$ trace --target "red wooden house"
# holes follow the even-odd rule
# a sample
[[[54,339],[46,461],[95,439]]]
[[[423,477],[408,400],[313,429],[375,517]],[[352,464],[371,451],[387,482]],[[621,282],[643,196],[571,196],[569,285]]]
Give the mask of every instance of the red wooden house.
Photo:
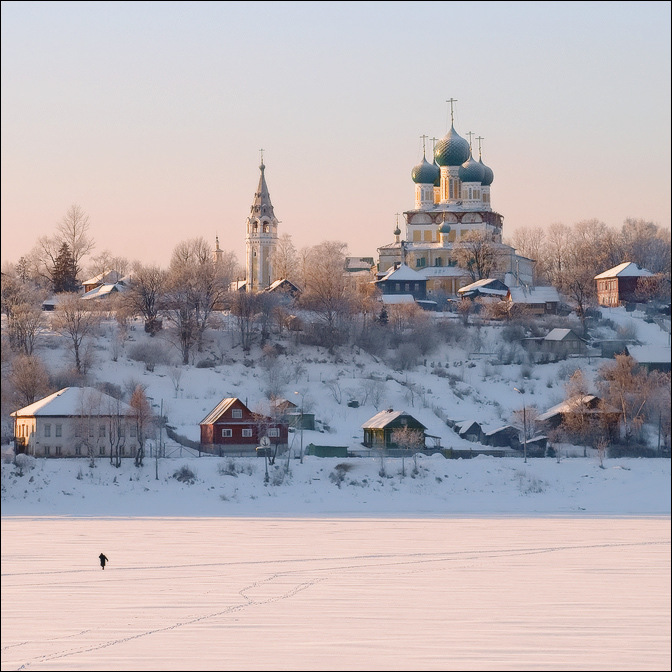
[[[288,423],[270,417],[250,411],[244,403],[238,398],[224,398],[200,423],[202,451],[222,455],[228,453],[237,453],[244,452],[255,453],[262,437],[268,436],[271,446],[283,449],[288,446]]]

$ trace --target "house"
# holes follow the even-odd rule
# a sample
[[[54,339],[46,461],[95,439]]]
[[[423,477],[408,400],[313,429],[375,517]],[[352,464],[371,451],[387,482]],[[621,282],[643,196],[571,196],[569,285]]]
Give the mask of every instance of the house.
[[[670,346],[657,346],[653,345],[639,346],[630,345],[628,348],[628,353],[637,363],[641,367],[645,369],[649,372],[653,370],[664,372],[671,372],[671,350]]]
[[[290,301],[297,298],[301,293],[300,288],[289,280],[285,278],[275,281],[262,291],[279,296]]]
[[[114,270],[109,270],[104,272],[103,272],[94,277],[82,282],[82,286],[85,294],[98,287],[105,285],[114,285],[122,280],[124,277],[121,272]]]
[[[519,429],[511,425],[507,425],[485,433],[483,440],[484,445],[499,447],[509,447],[519,449],[522,444],[520,438],[521,433]]]
[[[405,295],[411,295],[414,300],[425,300],[427,280],[423,275],[404,264],[400,264],[383,273],[379,279],[374,281],[374,285],[382,292],[383,297]]]
[[[521,286],[512,286],[510,289],[510,301],[513,308],[517,307],[522,308],[528,313],[536,315],[553,314],[557,314],[560,301],[559,293],[555,287],[549,286],[539,286],[535,287]]]
[[[480,424],[472,420],[458,421],[453,425],[453,429],[457,432],[460,437],[469,441],[476,442],[483,442],[484,434]]]
[[[473,282],[458,289],[458,296],[464,299],[486,298],[497,301],[508,300],[510,297],[510,291],[507,285],[500,280],[493,278],[487,278]]]
[[[585,354],[587,351],[587,343],[571,329],[567,328],[554,328],[541,341],[542,350],[560,356],[566,356],[572,354]]]
[[[279,417],[288,423],[288,426],[296,429],[315,430],[315,414],[305,412],[294,403],[287,399],[281,398],[275,398],[271,403],[271,407],[274,415]]]
[[[118,449],[120,457],[135,457],[138,447],[137,427],[132,407],[92,387],[67,387],[10,414],[14,419],[14,439],[15,451],[38,457],[78,457],[82,456],[101,457],[109,456]]]
[[[625,302],[635,301],[637,292],[637,284],[640,278],[649,277],[653,275],[650,271],[641,268],[633,262],[624,262],[593,277],[597,284],[597,299],[599,305],[610,307],[618,306]]]
[[[125,287],[117,283],[113,284],[108,284],[100,285],[86,292],[80,297],[82,300],[101,299],[109,298],[117,293]]]
[[[620,411],[616,408],[607,405],[602,402],[600,398],[595,395],[585,395],[581,397],[576,397],[562,402],[552,407],[536,417],[535,421],[538,425],[546,427],[548,429],[554,429],[560,426],[567,415],[581,409],[581,412],[593,418],[600,418],[605,425],[610,426],[614,426],[618,424],[620,420]]]
[[[373,257],[358,257],[348,256],[345,260],[345,271],[349,273],[356,273],[364,271],[369,272],[371,271],[375,264]]]
[[[224,398],[200,423],[201,444],[203,452],[221,455],[228,453],[238,453],[242,452],[254,454],[263,436],[269,437],[272,446],[277,450],[287,448],[288,442],[288,423],[280,419],[276,419],[250,411],[248,407],[238,398]]]
[[[393,435],[396,430],[411,429],[417,434],[418,442],[417,450],[425,449],[425,426],[409,414],[403,411],[396,411],[389,409],[375,415],[362,425],[364,432],[363,445],[374,448],[392,448],[397,447],[397,443],[393,440]]]

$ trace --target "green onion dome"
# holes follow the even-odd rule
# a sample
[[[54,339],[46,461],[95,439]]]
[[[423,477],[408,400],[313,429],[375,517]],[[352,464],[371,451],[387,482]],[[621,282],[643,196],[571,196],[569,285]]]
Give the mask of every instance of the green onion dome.
[[[459,166],[468,160],[470,153],[469,143],[456,132],[453,125],[450,130],[437,144],[434,151],[434,156],[437,163],[440,167],[447,166]]]
[[[490,186],[494,179],[494,174],[491,168],[482,163],[482,159],[479,159],[479,163],[484,166],[485,172],[484,177],[481,183],[484,186]]]
[[[485,175],[485,166],[474,159],[470,152],[468,160],[463,163],[459,170],[459,178],[463,183],[468,182],[473,182],[481,183]]]
[[[450,225],[446,222],[443,222],[441,226],[439,228],[439,233],[444,235],[450,233],[451,229]]]
[[[423,160],[413,168],[411,173],[413,181],[418,184],[434,184],[438,178],[440,181],[440,169],[436,166],[428,162],[423,155]]]

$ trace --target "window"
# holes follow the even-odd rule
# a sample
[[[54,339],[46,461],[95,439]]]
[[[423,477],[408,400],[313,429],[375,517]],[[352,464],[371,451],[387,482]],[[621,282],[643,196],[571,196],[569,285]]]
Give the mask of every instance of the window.
[[[247,438],[251,438],[252,436],[252,429],[242,429],[242,437]]]
[[[94,429],[93,425],[90,425],[89,428],[89,437],[92,438],[94,437]]]
[[[61,446],[56,446],[55,448],[55,452],[56,456],[61,456],[62,452],[62,450]]]
[[[137,429],[135,425],[131,425],[129,428],[129,433],[130,437],[135,438],[137,435]]]
[[[230,429],[223,429],[221,430],[222,434],[221,433],[222,438],[228,438],[232,437],[232,430]]]
[[[401,287],[400,283],[395,283],[395,291],[400,291]]]
[[[121,447],[120,452],[120,453],[123,458],[124,455],[125,457],[126,451],[125,447]]]
[[[242,418],[242,409],[233,409],[232,412],[232,418],[236,418],[238,419]]]
[[[44,454],[45,456],[49,456],[50,454],[50,447],[48,446],[44,446]]]
[[[56,424],[55,427],[55,436],[57,437],[61,437],[62,435],[62,425],[60,424]]]
[[[105,436],[105,426],[100,424],[98,434],[99,438],[104,438]]]
[[[406,283],[404,284],[405,290],[406,292],[410,291],[410,283]]]
[[[419,291],[420,289],[420,284],[418,283],[414,283],[414,289],[415,291]]]
[[[49,424],[45,424],[44,427],[44,437],[50,437],[51,435],[51,425]]]
[[[81,448],[82,447],[78,446],[75,449],[75,455],[77,456],[81,456]]]
[[[106,450],[105,452],[105,447],[103,447],[101,446],[99,450],[99,455],[101,456],[105,456]]]
[[[278,437],[280,436],[279,429],[277,428],[270,428],[268,431],[268,436],[271,437]]]

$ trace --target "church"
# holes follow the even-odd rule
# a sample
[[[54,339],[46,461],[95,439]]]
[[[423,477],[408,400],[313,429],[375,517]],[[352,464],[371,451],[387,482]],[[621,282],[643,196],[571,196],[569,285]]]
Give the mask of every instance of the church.
[[[442,293],[448,296],[457,296],[458,289],[478,279],[463,268],[456,266],[455,249],[461,245],[487,244],[492,246],[495,260],[489,277],[503,281],[509,286],[527,286],[533,283],[534,261],[516,254],[516,250],[502,242],[503,216],[491,208],[491,186],[494,180],[494,171],[483,163],[481,148],[482,137],[478,137],[478,160],[474,159],[470,132],[468,141],[459,135],[454,127],[453,98],[451,101],[451,128],[442,139],[432,138],[434,142],[432,163],[426,159],[425,142],[428,136],[423,136],[423,160],[411,169],[411,178],[415,187],[415,201],[413,209],[403,212],[405,231],[400,230],[398,219],[394,233],[395,241],[378,248],[378,276],[382,277],[396,267],[406,265],[425,278],[427,295]]]
[[[531,286],[533,282],[534,260],[518,255],[514,248],[502,242],[503,217],[491,207],[491,189],[494,179],[494,171],[483,163],[481,147],[482,137],[478,137],[478,161],[473,156],[472,133],[468,133],[469,141],[459,135],[454,126],[453,99],[451,99],[451,128],[441,139],[434,138],[432,162],[427,161],[425,143],[427,136],[423,136],[423,160],[410,170],[415,192],[414,207],[404,212],[404,231],[397,225],[393,233],[395,240],[378,248],[377,272],[379,280],[401,266],[408,266],[425,280],[427,299],[440,295],[457,297],[459,289],[481,278],[474,276],[474,271],[457,266],[457,250],[485,244],[494,258],[488,277],[502,281],[509,287]],[[259,182],[246,223],[245,290],[262,291],[277,281],[273,266],[273,254],[278,244],[278,226],[265,176],[265,168],[262,152]]]

